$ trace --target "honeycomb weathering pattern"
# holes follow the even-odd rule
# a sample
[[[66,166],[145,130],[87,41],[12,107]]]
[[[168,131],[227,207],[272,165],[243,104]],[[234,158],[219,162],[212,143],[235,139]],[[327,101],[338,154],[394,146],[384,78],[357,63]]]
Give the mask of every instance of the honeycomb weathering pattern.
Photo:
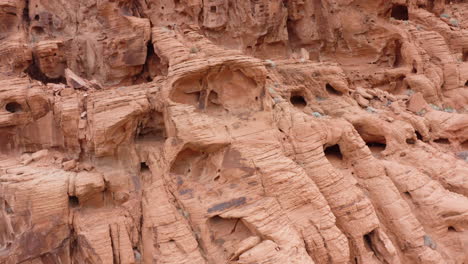
[[[0,264],[141,264],[325,264],[339,263],[362,264],[468,264],[468,2],[459,0],[89,0],[0,0]]]

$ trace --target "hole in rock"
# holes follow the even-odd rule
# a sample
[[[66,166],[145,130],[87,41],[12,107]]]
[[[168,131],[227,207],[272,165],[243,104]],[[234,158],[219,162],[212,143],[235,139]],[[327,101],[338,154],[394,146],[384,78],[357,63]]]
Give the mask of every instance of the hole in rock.
[[[22,108],[21,104],[20,104],[16,102],[10,102],[5,105],[5,110],[11,113],[15,113],[22,112]]]
[[[416,140],[412,138],[408,138],[407,140],[406,138],[406,143],[409,144],[415,144],[416,142]]]
[[[152,82],[155,77],[158,76],[167,75],[168,67],[167,63],[161,60],[154,50],[153,44],[150,40],[147,45],[147,54],[146,58],[145,63],[141,72],[135,77],[134,84],[137,84],[147,82]],[[130,55],[124,58],[129,64],[132,63],[133,57],[130,53]]]
[[[468,62],[468,49],[463,49],[462,54],[462,60],[466,62],[467,60]]]
[[[418,131],[415,131],[418,141],[419,140],[423,141],[423,137],[422,136]]]
[[[210,8],[210,12],[215,13],[216,13],[217,9],[217,7],[215,6],[211,6]]]
[[[465,83],[465,86],[468,86],[468,79]]]
[[[337,95],[341,95],[342,93],[334,88],[333,86],[328,83],[326,85],[326,91],[330,94]]]
[[[456,232],[456,230],[453,226],[449,226],[448,229],[449,232]]]
[[[290,98],[290,102],[296,107],[300,108],[304,108],[307,104],[307,103],[304,97],[300,94],[296,93],[292,93]]]
[[[406,198],[411,199],[412,199],[412,197],[410,193],[406,191],[407,192],[403,192],[403,194]]]
[[[435,142],[435,143],[447,145],[451,143],[450,142],[447,138],[440,138],[433,141]]]
[[[69,196],[69,207],[74,208],[78,206],[79,206],[79,201],[78,197],[74,196]]]
[[[398,20],[408,20],[409,18],[408,10],[407,6],[403,5],[394,5],[392,8],[391,13],[391,17]]]
[[[214,179],[214,181],[218,181],[220,179],[220,175],[217,175]]]
[[[328,160],[342,160],[343,158],[340,148],[338,144],[336,144],[325,148],[324,150],[325,156],[326,156]]]
[[[141,162],[140,165],[140,170],[143,171],[149,171],[150,169],[146,162]]]
[[[35,15],[34,18],[34,20],[38,21],[40,19],[39,15]]]
[[[379,241],[377,231],[377,229],[375,229],[370,232],[364,235],[363,238],[365,246],[369,251],[372,251],[377,259],[380,260],[379,263],[384,263],[383,258],[379,251],[381,247],[377,246],[376,246],[372,243],[376,241],[373,240]]]
[[[364,242],[367,249],[368,247],[368,249],[373,251],[372,241],[371,236],[372,236],[374,231],[372,231],[368,233],[363,236]]]

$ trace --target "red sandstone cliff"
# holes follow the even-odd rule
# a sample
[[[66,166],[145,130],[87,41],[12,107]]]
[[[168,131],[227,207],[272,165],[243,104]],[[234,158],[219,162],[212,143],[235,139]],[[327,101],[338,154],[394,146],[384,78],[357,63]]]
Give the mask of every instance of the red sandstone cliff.
[[[51,264],[151,264],[302,264],[351,263],[355,264],[468,263],[468,3],[459,0],[193,0],[0,0],[0,263]]]

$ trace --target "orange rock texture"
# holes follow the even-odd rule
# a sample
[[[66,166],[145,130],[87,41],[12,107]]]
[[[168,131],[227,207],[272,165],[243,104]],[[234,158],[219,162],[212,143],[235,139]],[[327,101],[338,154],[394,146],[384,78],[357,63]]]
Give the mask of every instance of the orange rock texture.
[[[0,264],[277,264],[468,264],[468,2],[461,0],[39,0],[0,0]]]

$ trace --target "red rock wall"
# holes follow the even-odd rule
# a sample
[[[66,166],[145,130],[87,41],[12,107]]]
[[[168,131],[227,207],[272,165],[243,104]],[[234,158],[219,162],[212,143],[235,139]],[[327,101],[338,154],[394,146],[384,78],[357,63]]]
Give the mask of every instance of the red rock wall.
[[[468,263],[468,3],[458,0],[248,0],[162,0],[130,1],[0,0],[0,264],[58,264],[136,264],[140,263],[177,264],[303,264],[350,263],[355,264]]]

